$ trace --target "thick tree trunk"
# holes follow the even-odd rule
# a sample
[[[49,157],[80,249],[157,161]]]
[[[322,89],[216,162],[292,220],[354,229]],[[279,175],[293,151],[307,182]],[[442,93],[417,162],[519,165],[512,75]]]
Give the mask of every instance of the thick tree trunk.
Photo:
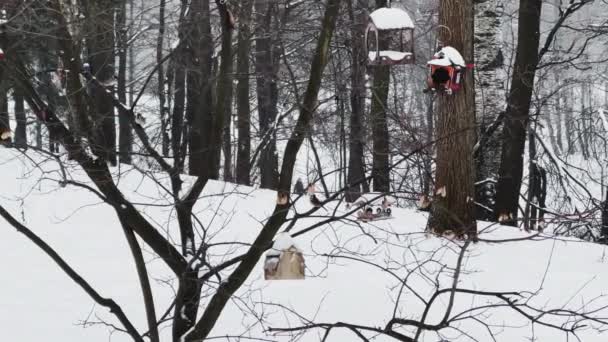
[[[387,118],[388,95],[390,84],[390,66],[379,66],[374,68],[373,73],[372,100],[370,117],[372,122],[373,146],[373,157],[372,168],[373,190],[379,192],[390,192],[389,148],[389,136]],[[376,0],[376,8],[386,7],[387,0]],[[380,41],[380,50],[384,49],[388,45],[388,41]]]
[[[118,98],[123,104],[127,104],[127,48],[126,4],[127,0],[122,0],[117,6],[117,12],[116,16],[117,24],[118,67],[117,94]],[[132,160],[133,142],[133,132],[128,119],[125,115],[119,115],[119,159],[120,163],[131,164]]]
[[[495,121],[504,107],[505,92],[504,81],[499,73],[503,65],[503,54],[500,28],[502,13],[497,13],[500,0],[487,0],[485,1],[475,1],[475,57],[476,75],[475,79],[476,111],[478,130],[478,138]],[[500,135],[495,131],[484,139],[484,144],[479,146],[476,156],[476,181],[480,182],[489,179],[497,180],[500,163]],[[475,200],[486,208],[492,208],[496,200],[491,196],[480,196]],[[484,210],[476,210],[478,219],[490,220],[494,216],[491,212]],[[476,191],[476,194],[485,195],[488,191]]]
[[[250,185],[251,159],[250,114],[251,111],[249,99],[250,91],[249,74],[250,70],[249,56],[249,52],[251,45],[251,20],[253,0],[243,0],[240,5],[237,60],[237,77],[238,81],[237,86],[237,125],[238,131],[236,177],[237,184]]]
[[[539,56],[538,52],[540,31],[541,0],[520,0],[518,31],[518,42],[511,84],[511,89],[507,101],[507,107],[505,115],[505,121],[502,133],[502,152],[498,184],[497,188],[496,219],[505,224],[517,225],[518,205],[522,179],[524,149],[526,138],[526,132],[529,121],[529,112],[534,84],[535,72]]]
[[[93,74],[103,86],[92,86],[93,101],[95,109],[94,124],[94,133],[96,137],[95,141],[101,151],[102,157],[112,165],[116,165],[116,136],[114,107],[110,98],[103,95],[108,90],[113,91],[114,72],[114,2],[110,0],[101,0],[92,2],[88,11],[88,22],[92,25],[88,42],[91,68]]]
[[[367,57],[365,54],[364,42],[365,22],[366,15],[364,8],[359,0],[351,0],[348,2],[349,10],[349,15],[352,27],[351,36],[352,55],[351,90],[350,98],[351,110],[349,128],[349,152],[347,184],[349,185],[347,192],[347,201],[354,201],[360,196],[361,192],[369,192],[369,186],[365,179],[364,154],[364,133],[363,120],[365,109],[365,68]]]
[[[436,129],[437,149],[435,194],[427,228],[439,234],[450,230],[462,237],[466,235],[470,238],[476,239],[476,224],[474,212],[474,181],[475,177],[474,168],[473,151],[475,140],[475,109],[474,78],[472,72],[467,70],[463,77],[461,90],[452,95],[443,95],[439,97],[438,104],[439,111]],[[441,41],[460,51],[467,62],[471,62],[473,58],[473,0],[443,0],[440,5],[439,24],[451,28],[451,32],[442,32]]]
[[[276,133],[274,129],[274,124],[278,114],[277,107],[278,97],[277,76],[279,57],[275,47],[276,43],[272,29],[273,19],[277,21],[276,3],[260,0],[255,0],[255,7],[258,15],[257,22],[258,29],[255,52],[256,56],[255,60],[258,106],[260,140],[263,146],[259,162],[260,168],[261,188],[276,189],[278,184],[278,162],[276,146]]]

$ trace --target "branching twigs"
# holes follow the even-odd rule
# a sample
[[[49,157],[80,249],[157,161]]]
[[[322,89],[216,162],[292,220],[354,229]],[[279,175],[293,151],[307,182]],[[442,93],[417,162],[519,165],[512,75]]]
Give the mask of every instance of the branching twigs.
[[[127,317],[121,307],[113,300],[102,296],[84,279],[49,245],[28,228],[23,225],[13,217],[10,213],[6,211],[4,207],[0,206],[0,215],[19,232],[23,234],[55,262],[68,277],[69,277],[79,286],[97,303],[109,309],[121,323],[129,335],[137,342],[144,342],[143,338],[139,334],[134,326]]]
[[[107,203],[114,208],[118,216],[127,221],[135,231],[165,262],[176,274],[181,274],[186,264],[182,256],[169,241],[152,226],[123,195],[114,182],[108,167],[103,159],[91,157],[78,141],[72,131],[67,128],[43,100],[33,86],[24,66],[21,61],[9,58],[10,68],[4,68],[4,62],[0,63],[0,67],[9,72],[12,79],[22,90],[26,101],[39,120],[45,124],[47,128],[65,148],[70,156],[80,165],[87,175],[107,199]]]

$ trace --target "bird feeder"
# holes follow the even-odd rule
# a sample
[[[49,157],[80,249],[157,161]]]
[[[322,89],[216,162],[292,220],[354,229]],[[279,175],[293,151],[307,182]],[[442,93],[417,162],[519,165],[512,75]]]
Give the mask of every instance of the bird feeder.
[[[265,260],[264,271],[265,280],[301,280],[305,278],[304,274],[305,262],[303,255],[296,245],[290,235],[286,233],[281,233],[274,242],[272,248],[267,251]]]
[[[4,52],[0,47],[0,61],[1,61],[3,60],[5,56]]]
[[[427,81],[428,85],[428,90],[439,92],[444,92],[449,95],[457,92],[461,89],[463,76],[467,68],[472,68],[472,66],[468,66],[460,53],[455,48],[447,46],[439,50],[427,64],[429,68],[429,76]]]
[[[415,63],[414,52],[414,24],[407,12],[399,8],[381,8],[372,12],[369,16],[368,24],[365,36],[366,46],[369,65],[388,65],[411,64]]]

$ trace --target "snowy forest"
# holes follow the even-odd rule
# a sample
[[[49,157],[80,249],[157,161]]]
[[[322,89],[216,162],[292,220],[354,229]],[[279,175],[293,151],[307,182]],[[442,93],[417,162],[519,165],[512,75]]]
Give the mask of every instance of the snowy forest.
[[[608,341],[608,0],[0,0],[0,243],[0,338],[12,341],[133,341],[137,342],[254,341],[394,341],[421,342]]]

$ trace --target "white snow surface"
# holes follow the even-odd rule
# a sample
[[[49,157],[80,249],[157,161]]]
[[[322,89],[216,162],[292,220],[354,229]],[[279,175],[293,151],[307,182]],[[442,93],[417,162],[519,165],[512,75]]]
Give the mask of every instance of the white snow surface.
[[[321,341],[324,331],[314,329],[300,335],[268,333],[266,329],[296,327],[310,322],[321,323],[343,322],[383,328],[393,316],[419,320],[427,302],[435,291],[435,280],[441,288],[450,288],[454,280],[452,276],[462,242],[425,235],[426,215],[412,210],[393,208],[394,219],[357,226],[354,220],[327,224],[302,234],[297,233],[324,219],[323,215],[345,215],[345,205],[333,201],[310,218],[298,220],[290,233],[306,257],[306,281],[263,281],[264,257],[260,260],[242,288],[236,294],[239,299],[230,301],[211,333],[213,340],[228,341],[224,336],[240,336],[242,341],[258,340],[277,341]],[[33,154],[26,158],[18,152],[0,148],[0,172],[5,180],[0,195],[0,204],[57,250],[102,296],[114,299],[124,310],[139,331],[146,331],[145,313],[135,268],[122,230],[113,210],[86,189],[68,186],[63,188],[52,179],[60,179],[61,171],[57,165]],[[607,306],[608,265],[605,246],[545,235],[525,240],[533,235],[512,227],[495,226],[479,222],[481,242],[471,245],[465,252],[458,287],[481,291],[531,291],[526,296],[528,303],[546,309],[583,310],[595,317],[607,317],[606,310],[592,311]],[[0,287],[0,318],[3,340],[24,342],[53,341],[130,341],[129,337],[102,324],[91,324],[100,320],[120,325],[106,309],[98,306],[43,253],[0,217],[0,273],[3,277]],[[194,211],[206,230],[207,242],[213,244],[207,261],[213,265],[244,253],[274,209],[277,193],[213,181],[207,185]],[[443,329],[440,336],[431,332],[423,333],[418,341],[431,342],[498,341],[503,342],[536,341],[549,342],[570,341],[563,332],[537,324],[533,325],[519,314],[506,307],[490,307],[469,314],[493,326],[494,338],[474,319],[456,321],[453,329]],[[120,188],[154,226],[174,241],[179,241],[174,213],[160,185],[167,185],[167,176],[141,172],[125,166],[113,170]],[[151,275],[157,313],[163,313],[171,304],[176,283],[168,268],[146,247],[144,252]],[[456,294],[452,317],[473,307],[498,303],[494,297]],[[587,326],[577,333],[582,342],[608,341],[608,333],[597,332],[598,323],[582,321]],[[425,323],[434,324],[442,318],[448,303],[448,296],[440,296],[429,310]],[[335,328],[326,341],[340,342],[360,340],[350,330]],[[90,184],[78,168],[68,167],[68,175],[72,179]],[[309,200],[303,198],[294,205],[299,213],[312,209]],[[162,341],[170,341],[171,327],[164,323],[161,330]],[[364,333],[371,341],[395,341],[387,336]],[[412,337],[412,329],[398,329],[402,333]],[[564,323],[562,319],[546,318],[556,324]]]
[[[283,232],[278,234],[274,241],[273,245],[271,249],[267,251],[267,255],[280,255],[282,251],[287,250],[292,247],[298,249],[298,248],[294,240],[289,233]]]
[[[388,50],[382,50],[378,52],[380,58],[385,57],[389,58],[394,61],[399,61],[403,59],[407,56],[412,54],[412,53],[396,51]],[[372,60],[372,61],[376,59],[377,53],[376,51],[373,51],[369,52],[369,59]]]
[[[447,66],[455,65],[463,67],[467,67],[465,61],[461,54],[455,48],[448,46],[444,47],[433,56],[437,58],[431,60],[427,62],[428,65]],[[445,56],[442,58],[438,58],[442,54]]]
[[[414,24],[408,13],[401,9],[397,8],[381,8],[374,11],[370,14],[370,19],[378,30],[386,30],[399,29],[414,28]]]

